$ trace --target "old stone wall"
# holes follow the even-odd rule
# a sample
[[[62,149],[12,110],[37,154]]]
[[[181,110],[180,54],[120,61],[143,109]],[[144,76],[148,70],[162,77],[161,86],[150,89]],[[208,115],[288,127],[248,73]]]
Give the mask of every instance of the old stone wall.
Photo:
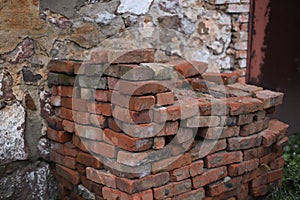
[[[166,61],[179,57],[191,60],[208,62],[210,71],[235,71],[238,75],[243,76],[246,65],[247,53],[249,0],[147,0],[141,1],[133,0],[5,0],[0,0],[0,143],[0,198],[9,199],[24,199],[24,194],[17,191],[26,191],[26,199],[40,198],[45,199],[51,199],[55,192],[54,182],[50,172],[50,167],[48,163],[50,157],[49,153],[50,143],[46,136],[47,125],[46,121],[51,114],[50,98],[51,94],[47,83],[48,75],[47,65],[51,59],[59,59],[82,60],[88,59],[90,50],[96,47],[105,47],[123,49],[149,48],[153,47],[157,49],[156,54],[157,61]]]

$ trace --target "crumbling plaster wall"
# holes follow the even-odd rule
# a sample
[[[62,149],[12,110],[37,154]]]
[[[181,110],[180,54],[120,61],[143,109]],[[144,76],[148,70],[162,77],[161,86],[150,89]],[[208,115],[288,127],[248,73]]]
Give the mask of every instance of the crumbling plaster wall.
[[[125,33],[124,38],[137,29],[140,35],[143,31],[155,28],[160,30],[161,41],[157,44],[156,39],[148,35],[145,40],[138,38],[124,39],[124,44],[118,44],[120,48],[156,47],[161,62],[167,60],[169,56],[179,56],[184,58],[207,62],[211,71],[236,69],[242,73],[246,66],[247,53],[249,0],[96,0],[0,0],[0,145],[0,199],[25,199],[50,199],[55,196],[55,188],[49,165],[49,142],[45,135],[46,125],[45,121],[51,114],[49,99],[50,94],[47,84],[47,64],[51,58],[83,60],[88,58],[90,48],[103,45],[107,46],[114,45],[113,40],[106,40],[120,33]],[[26,195],[17,191],[26,191]]]

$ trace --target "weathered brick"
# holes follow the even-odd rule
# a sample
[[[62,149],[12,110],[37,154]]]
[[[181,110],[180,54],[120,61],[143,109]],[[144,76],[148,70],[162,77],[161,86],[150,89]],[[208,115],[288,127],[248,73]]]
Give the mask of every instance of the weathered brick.
[[[115,86],[117,90],[119,90],[120,93],[125,94],[132,95],[136,95],[155,94],[169,91],[172,86],[171,87],[171,82],[167,81],[145,81],[133,82],[124,80],[120,80],[116,86]]]
[[[248,136],[261,131],[265,128],[265,125],[266,121],[264,120],[259,120],[261,121],[256,121],[252,123],[242,126],[241,125],[240,136]]]
[[[283,100],[283,93],[270,91],[271,90],[262,90],[264,91],[259,91],[255,93],[256,98],[257,98],[264,102],[263,103],[264,105],[263,104],[264,109],[265,109],[282,104]]]
[[[102,167],[103,166],[101,162],[96,158],[92,155],[88,153],[80,152],[79,152],[76,158],[76,161],[85,165],[85,166],[92,167],[97,169]]]
[[[74,145],[70,143],[60,144],[62,143],[57,143],[52,141],[51,144],[51,150],[63,155],[67,156],[76,157],[78,152],[78,151]]]
[[[207,186],[207,195],[210,196],[216,196],[221,194],[222,193],[226,193],[224,192],[230,191],[236,188],[241,186],[242,181],[242,177],[238,177],[232,178],[227,176],[227,177],[224,178],[224,180],[219,181],[215,183],[213,183]]]
[[[270,167],[272,170],[282,168],[284,165],[284,161],[285,163],[284,158],[285,157],[281,156],[275,160],[271,162],[270,163]]]
[[[149,110],[155,104],[155,100],[154,96],[140,96],[136,97],[127,95],[121,94],[117,92],[113,92],[111,101],[113,105],[118,105],[129,109],[130,110],[136,111]]]
[[[263,102],[258,99],[250,97],[233,97],[231,98],[227,98],[226,100],[227,104],[230,108],[230,114],[233,115],[248,114],[254,112],[263,110]]]
[[[50,102],[52,106],[56,106],[57,107],[61,106],[61,96],[51,96]]]
[[[109,94],[110,96],[110,91],[104,90],[95,90],[94,93],[94,97],[96,101],[104,102],[108,102],[110,99]]]
[[[136,138],[130,137],[123,133],[119,133],[114,131],[110,129],[105,129],[104,132],[109,141],[118,147],[128,151],[135,152],[139,151],[143,151],[147,150],[152,147],[153,143],[153,139],[151,138],[146,139],[140,138]]]
[[[174,102],[174,96],[173,92],[167,92],[163,93],[160,93],[156,95],[156,104],[157,106],[161,106],[172,105]]]
[[[153,193],[151,189],[149,190],[148,190],[133,194],[130,195],[119,190],[110,188],[108,187],[103,187],[102,191],[103,195],[103,198],[109,200],[114,200],[118,199],[123,200],[153,200]]]
[[[48,84],[51,88],[54,85],[70,86],[74,85],[75,80],[73,76],[69,76],[64,74],[56,74],[58,73],[49,72],[48,75]]]
[[[97,127],[106,128],[108,125],[108,118],[103,116],[104,115],[100,115],[90,114],[89,119],[90,123],[93,125]]]
[[[70,74],[74,74],[74,67],[78,65],[79,67],[81,64],[82,63],[73,61],[65,60],[51,60],[48,64],[48,66],[47,66],[50,72],[56,72]]]
[[[173,197],[172,200],[184,200],[182,199],[187,200],[200,200],[204,199],[205,195],[205,190],[202,188],[198,188],[200,189],[189,191],[191,192],[187,192],[183,194]]]
[[[274,170],[268,172],[268,183],[271,183],[275,181],[283,178],[283,169],[281,168]]]
[[[70,121],[72,121],[73,123],[74,119],[74,114],[72,110],[71,109],[67,109],[67,108],[62,107],[60,108],[55,110],[57,116],[62,117],[60,118]]]
[[[72,169],[76,169],[76,162],[75,158],[67,156],[64,156],[60,154],[55,152],[56,151],[51,151],[50,154],[50,160],[54,162],[64,166]]]
[[[131,180],[129,179],[121,178],[117,178],[117,188],[129,194],[131,194],[147,190],[151,188],[156,188],[168,183],[169,179],[169,173],[167,172],[163,172],[165,173],[160,173],[155,175],[151,175],[138,179]]]
[[[202,141],[198,140],[194,141],[196,142],[194,146],[191,150],[192,160],[194,161],[203,158],[209,154],[216,153],[214,152],[220,151],[226,149],[227,144],[225,139],[221,139],[223,140],[208,140]]]
[[[149,111],[142,111],[138,112],[134,111],[131,111],[125,108],[119,106],[115,106],[113,110],[113,117],[121,121],[132,124],[143,124],[150,123],[151,121],[151,119]]]
[[[204,159],[205,163],[205,167],[210,168],[217,167],[234,163],[241,162],[243,159],[243,155],[241,151],[236,151],[234,152],[221,152],[210,155],[209,155],[205,158]]]
[[[278,132],[276,132],[266,129],[268,130],[265,130],[259,133],[262,137],[262,144],[264,147],[268,147],[275,143],[277,140],[278,136]]]
[[[56,164],[56,170],[57,174],[63,177],[67,180],[71,182],[72,184],[77,185],[80,181],[80,176],[78,172],[74,170],[67,168],[58,164]]]
[[[140,66],[136,64],[120,64],[116,65],[110,65],[106,70],[104,74],[108,76],[110,76],[125,80],[136,81],[153,80],[154,76],[154,72],[149,68]]]
[[[79,124],[85,125],[89,125],[90,123],[89,119],[90,113],[87,112],[73,111],[74,115],[74,121]]]
[[[236,137],[227,139],[228,143],[227,149],[233,151],[233,150],[248,149],[259,146],[260,145],[262,141],[262,137],[260,135],[256,134],[257,135],[253,135],[245,137]]]
[[[48,138],[55,141],[60,143],[64,143],[70,141],[71,141],[72,137],[72,135],[66,132],[62,131],[57,131],[48,127],[47,130],[47,134]]]
[[[86,138],[88,139],[100,141],[103,140],[103,130],[101,128],[91,127],[93,126],[88,126],[76,125],[75,128],[75,134],[80,137],[82,138]]]
[[[214,127],[219,125],[220,123],[220,117],[218,116],[195,116],[195,117],[187,119],[187,120],[182,121],[182,126],[191,128],[204,127]]]
[[[158,150],[164,148],[166,144],[165,137],[155,137],[153,141],[153,145],[152,148]]]
[[[185,154],[172,157],[164,159],[159,159],[161,160],[152,163],[152,171],[153,173],[164,172],[168,172],[181,167],[187,165],[191,164],[191,154],[189,153],[185,153]]]
[[[208,66],[206,63],[194,61],[189,61],[183,60],[181,61],[175,61],[167,63],[168,64],[173,65],[175,66],[175,70],[179,72],[183,77],[184,78],[190,77],[202,74],[207,70]]]
[[[88,140],[84,142],[87,148],[94,153],[99,155],[102,156],[109,158],[116,158],[117,152],[117,148],[114,146],[103,142]]]
[[[170,183],[164,186],[158,188],[154,188],[153,190],[154,194],[154,198],[157,199],[164,199],[170,197],[171,197],[185,193],[191,191],[191,189],[192,185],[191,180],[184,180],[184,181],[172,183]]]
[[[214,182],[223,178],[227,176],[227,169],[224,165],[223,167],[216,168],[205,170],[202,175],[197,176],[192,179],[193,187],[194,188],[200,188],[204,186]]]
[[[86,173],[87,179],[88,179],[92,181],[112,188],[116,188],[116,176],[115,176],[109,172],[108,172],[105,170],[97,170],[93,168],[89,167],[86,168]]]
[[[259,164],[259,159],[252,159],[254,160],[250,160],[242,162],[237,164],[233,164],[228,166],[228,175],[231,176],[238,176],[253,170],[257,168]]]
[[[84,143],[84,139],[79,137],[74,134],[73,133],[72,142],[73,144],[82,151],[85,152],[87,152],[87,149],[85,144]]]
[[[63,120],[62,125],[64,130],[67,132],[71,133],[75,132],[75,127],[74,122],[72,122],[67,120]]]
[[[209,139],[222,139],[224,138],[238,136],[239,134],[239,130],[240,130],[239,126],[230,126],[228,127],[218,127],[202,128],[198,129],[197,135],[198,135],[204,138]]]

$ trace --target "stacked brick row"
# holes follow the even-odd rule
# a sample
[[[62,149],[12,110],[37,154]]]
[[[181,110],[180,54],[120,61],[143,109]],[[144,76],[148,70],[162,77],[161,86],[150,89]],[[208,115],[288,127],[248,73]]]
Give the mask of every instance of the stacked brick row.
[[[273,184],[280,185],[282,177],[283,159],[283,148],[287,141],[286,133],[288,126],[277,120],[269,120],[268,114],[274,112],[274,108],[282,103],[283,94],[244,84],[236,83],[238,77],[234,74],[219,74],[207,72],[207,64],[199,62],[175,61],[168,63],[155,63],[155,52],[152,48],[125,52],[94,52],[89,62],[80,62],[65,60],[54,60],[49,63],[49,84],[52,88],[51,103],[55,114],[48,119],[48,136],[51,140],[51,159],[55,165],[55,175],[59,183],[61,199],[175,199],[249,199],[264,195],[270,190]]]

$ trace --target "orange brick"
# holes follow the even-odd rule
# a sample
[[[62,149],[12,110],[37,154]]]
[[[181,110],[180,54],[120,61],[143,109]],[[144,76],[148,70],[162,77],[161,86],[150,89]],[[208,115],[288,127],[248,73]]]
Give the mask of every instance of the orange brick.
[[[237,151],[233,152],[221,152],[210,155],[209,155],[204,159],[205,163],[205,167],[210,168],[217,167],[234,163],[241,162],[243,159],[243,155],[241,151]]]
[[[79,152],[76,158],[76,161],[85,165],[85,166],[92,167],[97,169],[102,167],[102,163],[96,158],[92,155],[88,153],[80,152]]]
[[[97,170],[93,168],[89,167],[86,168],[86,173],[87,179],[92,180],[92,181],[112,188],[116,188],[116,176],[104,170]]]
[[[47,134],[48,138],[55,141],[60,143],[64,143],[70,141],[71,141],[72,137],[72,135],[63,131],[56,131],[52,129],[49,126],[47,129]]]
[[[228,166],[228,175],[231,176],[238,176],[250,171],[251,171],[255,169],[259,166],[259,159],[252,159],[254,160],[250,160],[242,162],[237,164],[233,164]]]
[[[153,190],[154,194],[154,198],[157,199],[164,199],[170,197],[171,197],[185,193],[191,191],[192,185],[191,180],[183,180],[185,181],[170,183],[168,184],[158,188],[154,188]]]
[[[56,170],[57,174],[63,177],[67,180],[71,182],[72,184],[77,185],[80,181],[80,177],[78,172],[74,170],[67,168],[58,164],[56,164]]]
[[[200,188],[204,186],[214,182],[223,178],[227,176],[227,169],[224,165],[224,167],[222,167],[206,170],[201,175],[197,176],[192,179],[193,184],[193,188]]]

